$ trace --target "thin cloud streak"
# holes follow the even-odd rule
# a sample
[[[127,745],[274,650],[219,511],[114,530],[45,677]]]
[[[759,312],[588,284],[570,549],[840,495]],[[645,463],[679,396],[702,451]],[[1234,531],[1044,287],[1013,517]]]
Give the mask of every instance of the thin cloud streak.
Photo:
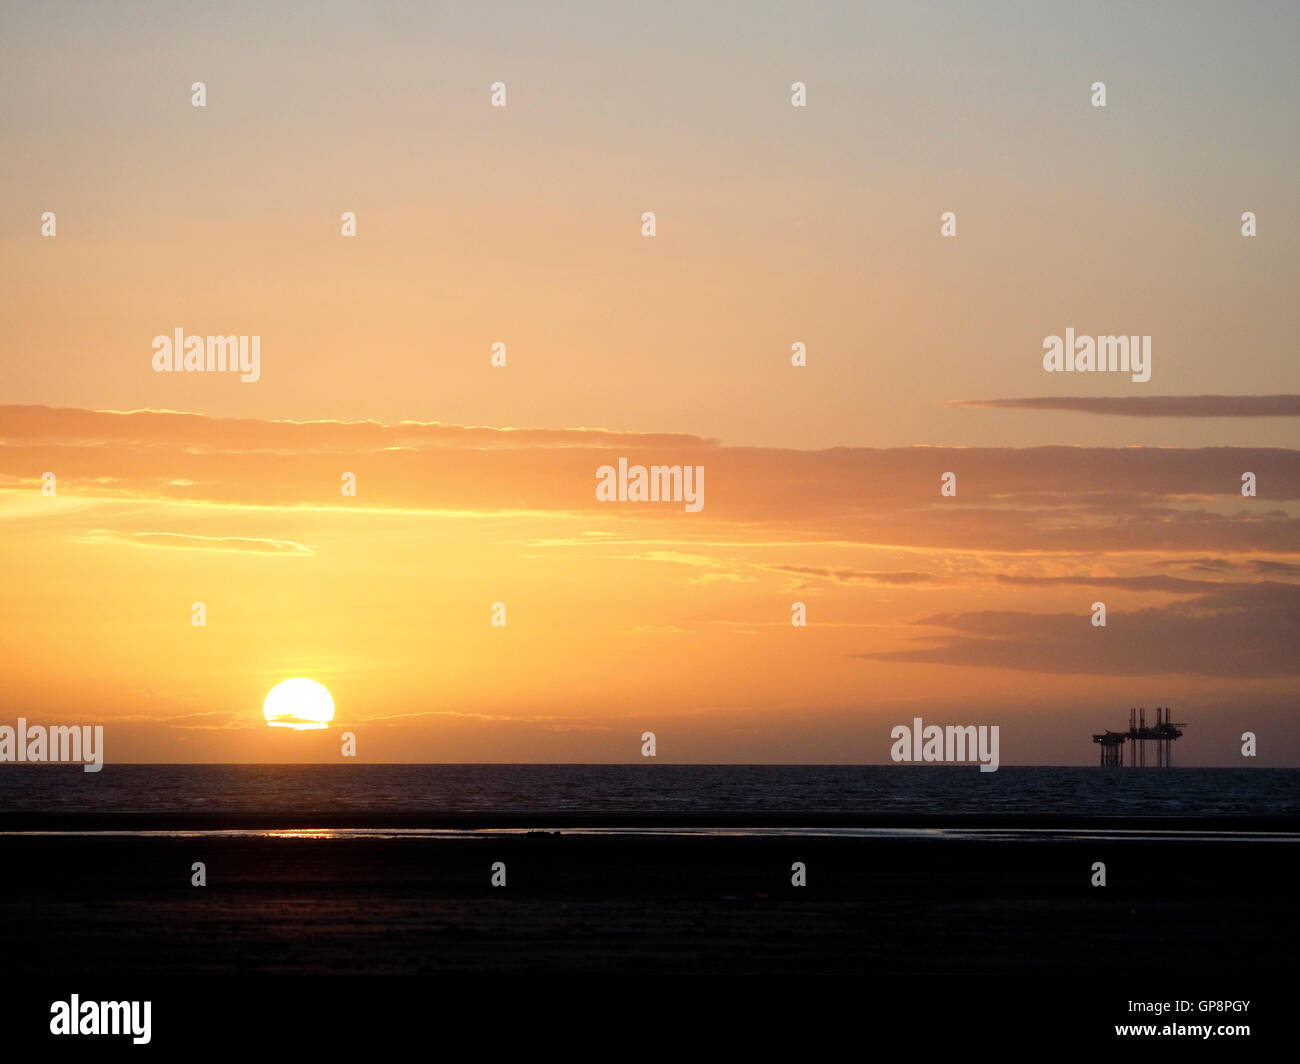
[[[1094,397],[1051,397],[1001,398],[970,400],[948,400],[946,406],[1061,411],[1100,415],[1153,418],[1229,418],[1300,417],[1300,395],[1290,394],[1271,395],[1218,395]]]
[[[81,541],[123,544],[138,547],[211,551],[225,553],[249,553],[285,556],[312,556],[316,552],[312,546],[292,541],[265,538],[208,536],[156,531],[123,532],[104,529],[93,529]]]

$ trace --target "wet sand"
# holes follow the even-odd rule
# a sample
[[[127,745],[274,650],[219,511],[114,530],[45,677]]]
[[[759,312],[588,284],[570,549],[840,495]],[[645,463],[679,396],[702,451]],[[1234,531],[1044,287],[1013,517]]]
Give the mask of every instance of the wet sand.
[[[640,837],[538,833],[528,835],[385,839],[352,838],[0,836],[0,940],[32,976],[229,973],[854,973],[910,976],[983,972],[1060,977],[1171,975],[1229,980],[1291,971],[1300,922],[1287,877],[1297,851],[1295,842],[904,838]],[[1107,864],[1108,886],[1089,886],[1095,861]],[[208,886],[191,887],[192,863],[205,862]],[[507,886],[490,886],[491,865],[506,862]],[[790,885],[795,860],[807,866],[807,887]]]

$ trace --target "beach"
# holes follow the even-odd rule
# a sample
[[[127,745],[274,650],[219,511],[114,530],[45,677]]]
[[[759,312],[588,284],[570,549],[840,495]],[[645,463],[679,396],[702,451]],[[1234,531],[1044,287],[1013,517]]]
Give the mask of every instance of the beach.
[[[569,827],[504,834],[485,830],[375,838],[298,833],[112,835],[8,833],[0,837],[0,935],[31,975],[138,975],[245,973],[777,973],[1121,975],[1137,984],[1143,974],[1228,979],[1289,971],[1300,921],[1282,877],[1292,845],[1264,836],[1197,834],[1189,838],[1080,837],[1059,832],[895,833],[849,837],[803,834],[627,834]],[[1090,886],[1095,861],[1106,864],[1106,886]],[[207,886],[191,886],[194,862],[205,865]],[[807,886],[792,886],[793,863],[805,865]],[[505,863],[505,887],[489,883],[496,862]]]

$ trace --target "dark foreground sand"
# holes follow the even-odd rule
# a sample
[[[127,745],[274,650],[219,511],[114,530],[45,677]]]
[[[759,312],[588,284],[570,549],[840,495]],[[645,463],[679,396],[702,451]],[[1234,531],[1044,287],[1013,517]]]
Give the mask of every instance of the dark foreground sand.
[[[982,972],[1071,976],[1212,976],[1220,982],[1292,971],[1300,919],[1291,880],[1296,844],[1267,842],[963,841],[948,839],[638,838],[541,833],[527,836],[384,840],[260,838],[0,837],[0,943],[32,975],[268,973],[671,972],[935,974]],[[493,890],[488,879],[493,861],[507,863],[508,887]],[[1109,886],[1089,886],[1094,861],[1106,862]],[[808,887],[791,887],[791,863],[806,863]],[[208,886],[189,885],[194,861],[206,863]]]

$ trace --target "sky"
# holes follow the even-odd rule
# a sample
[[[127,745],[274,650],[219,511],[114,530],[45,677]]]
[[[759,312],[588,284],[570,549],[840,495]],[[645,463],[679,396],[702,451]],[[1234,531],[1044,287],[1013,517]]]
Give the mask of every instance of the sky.
[[[999,724],[1003,764],[1092,764],[1091,733],[1125,725],[1129,705],[1170,705],[1187,726],[1175,763],[1239,765],[1242,731],[1259,734],[1259,765],[1300,765],[1295,648],[1300,631],[1295,278],[1300,275],[1300,78],[1292,54],[1300,19],[1294,5],[1068,4],[252,5],[6,3],[0,13],[0,535],[4,559],[1,720],[105,723],[109,761],[331,761],[351,729],[362,761],[634,761],[651,729],[662,761],[885,762],[897,723]],[[597,468],[619,461],[704,467],[704,505],[598,501]],[[1044,372],[1044,339],[1066,334],[1150,336],[1152,375]],[[260,375],[155,372],[155,336],[257,335]],[[311,733],[265,727],[261,699],[287,676],[317,678],[334,694],[336,726]]]

